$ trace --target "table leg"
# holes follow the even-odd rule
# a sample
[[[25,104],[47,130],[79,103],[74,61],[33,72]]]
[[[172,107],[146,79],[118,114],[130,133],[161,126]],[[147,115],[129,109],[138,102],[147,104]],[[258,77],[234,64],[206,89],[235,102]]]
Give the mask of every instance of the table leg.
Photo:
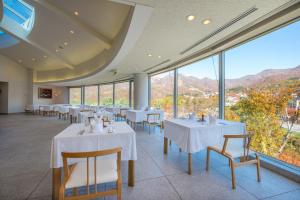
[[[164,137],[164,154],[168,154],[168,138]]]
[[[134,160],[129,160],[128,163],[128,186],[134,187],[135,183],[135,164]]]
[[[52,173],[52,200],[58,200],[59,198],[59,191],[61,183],[61,168],[53,168]]]
[[[192,173],[192,153],[188,153],[188,174],[191,175]]]

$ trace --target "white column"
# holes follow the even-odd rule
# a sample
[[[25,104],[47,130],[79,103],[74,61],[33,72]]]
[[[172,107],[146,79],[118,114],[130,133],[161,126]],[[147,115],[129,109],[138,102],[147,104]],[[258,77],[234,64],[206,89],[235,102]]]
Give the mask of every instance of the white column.
[[[144,108],[148,106],[148,74],[146,73],[139,73],[134,75],[134,109],[140,109]]]

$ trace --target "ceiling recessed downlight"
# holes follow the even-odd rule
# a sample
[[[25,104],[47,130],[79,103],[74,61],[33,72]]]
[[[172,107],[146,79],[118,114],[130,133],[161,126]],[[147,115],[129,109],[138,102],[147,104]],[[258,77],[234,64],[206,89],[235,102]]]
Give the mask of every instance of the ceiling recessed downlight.
[[[148,54],[149,57],[152,57],[152,54]]]
[[[57,49],[54,51],[59,52],[59,50]]]
[[[77,17],[79,14],[79,12],[78,11],[74,11],[74,13]]]
[[[74,30],[70,30],[70,34],[74,34],[75,33]]]
[[[202,21],[202,24],[207,25],[211,23],[211,20],[210,19],[206,19]]]
[[[21,58],[20,60],[18,60],[19,63],[23,63],[22,62]]]
[[[193,15],[189,15],[185,17],[187,18],[186,19],[189,21],[193,21],[196,17]]]
[[[64,45],[67,46],[69,44],[66,42],[64,42]]]
[[[160,54],[158,57],[159,58],[161,58]]]
[[[47,55],[43,55],[44,58],[47,58]]]
[[[32,61],[35,62],[36,60],[36,58],[32,58]]]

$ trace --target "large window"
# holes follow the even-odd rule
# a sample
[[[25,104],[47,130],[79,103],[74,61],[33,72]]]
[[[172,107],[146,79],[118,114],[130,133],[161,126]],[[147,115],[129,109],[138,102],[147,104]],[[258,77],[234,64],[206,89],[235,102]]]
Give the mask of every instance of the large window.
[[[174,80],[174,71],[169,71],[171,72],[166,72],[158,75],[152,76],[151,77],[151,106],[154,107],[164,110],[165,114],[165,118],[172,118],[174,114],[173,109],[173,104],[174,106],[173,100]]]
[[[300,166],[300,124],[298,118],[299,114],[300,90],[300,42],[299,38],[300,28],[300,23],[299,21],[230,50],[225,52],[225,95],[225,119],[245,122],[247,126],[247,130],[253,132],[253,137],[251,147],[254,150],[292,164]]]
[[[134,105],[134,81],[130,81],[131,87],[131,105],[129,106],[133,107]]]
[[[205,115],[212,115],[218,117],[218,60],[218,56],[214,56],[198,61],[178,69],[178,95],[177,99],[178,113],[178,117],[186,117],[190,113],[195,113],[200,118],[202,114]]]
[[[99,89],[100,91],[99,90],[100,98],[100,105],[113,105],[113,84],[109,84],[107,85],[100,85]]]
[[[98,105],[98,86],[96,85],[92,86],[85,86],[85,90],[84,93],[85,95],[84,99],[85,105]]]
[[[77,88],[69,88],[69,103],[73,105],[80,105],[81,103],[81,88],[79,87]]]
[[[129,106],[129,82],[121,82],[123,83],[119,83],[115,84],[115,105],[118,106]]]

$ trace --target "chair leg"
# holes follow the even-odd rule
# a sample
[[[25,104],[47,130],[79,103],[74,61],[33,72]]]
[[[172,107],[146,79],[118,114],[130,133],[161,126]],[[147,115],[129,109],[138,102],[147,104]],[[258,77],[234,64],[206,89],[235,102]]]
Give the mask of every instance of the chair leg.
[[[150,124],[149,126],[149,129],[148,130],[150,136]]]
[[[210,170],[209,169],[210,155],[210,150],[211,149],[207,148],[207,152],[206,163],[206,171]]]
[[[260,160],[258,155],[256,155],[257,163],[256,162],[257,172],[257,181],[260,182],[261,181],[260,170]]]
[[[235,175],[235,168],[233,162],[232,158],[231,160],[230,158],[230,167],[231,165],[230,169],[231,168],[232,182],[232,189],[236,189],[236,181],[235,178],[236,180]]]
[[[117,200],[121,200],[122,198],[122,183],[120,182],[118,183],[117,184]]]

